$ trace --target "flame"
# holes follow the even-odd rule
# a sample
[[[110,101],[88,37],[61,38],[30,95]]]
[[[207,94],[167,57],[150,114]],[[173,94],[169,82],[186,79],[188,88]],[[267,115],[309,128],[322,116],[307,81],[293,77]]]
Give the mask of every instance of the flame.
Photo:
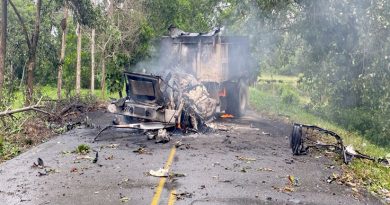
[[[234,116],[230,114],[224,114],[219,117],[223,118],[234,118]]]

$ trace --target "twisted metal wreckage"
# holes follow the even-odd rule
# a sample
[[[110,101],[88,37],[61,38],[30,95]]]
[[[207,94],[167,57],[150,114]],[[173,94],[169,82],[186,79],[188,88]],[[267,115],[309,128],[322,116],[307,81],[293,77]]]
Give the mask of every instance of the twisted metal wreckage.
[[[192,132],[204,131],[207,127],[205,123],[214,119],[217,105],[217,101],[210,97],[206,87],[193,76],[188,74],[177,71],[166,71],[160,76],[147,75],[129,72],[124,72],[126,83],[126,97],[113,101],[108,107],[108,111],[122,117],[114,119],[114,125],[109,125],[100,131],[94,140],[98,138],[102,132],[110,128],[125,128],[145,130],[158,130],[175,127]]]
[[[332,131],[327,130],[317,126],[294,123],[292,132],[290,138],[290,146],[294,155],[303,155],[307,154],[309,149],[314,148],[329,148],[329,149],[340,153],[342,157],[345,164],[349,164],[354,158],[366,159],[389,166],[390,160],[385,158],[376,158],[363,154],[358,151],[354,150],[352,146],[345,146],[341,137],[336,133]],[[327,138],[327,136],[331,136],[334,138]]]

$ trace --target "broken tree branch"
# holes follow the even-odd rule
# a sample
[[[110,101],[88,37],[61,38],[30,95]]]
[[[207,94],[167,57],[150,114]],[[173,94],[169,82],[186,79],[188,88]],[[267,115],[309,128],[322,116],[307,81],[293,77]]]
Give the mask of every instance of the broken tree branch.
[[[38,108],[42,108],[45,106],[39,105],[42,99],[42,98],[34,105],[17,109],[13,110],[6,109],[5,111],[1,112],[0,113],[0,117],[5,116],[7,116],[22,112],[29,111],[34,111],[43,113],[54,117],[57,117],[53,114]]]

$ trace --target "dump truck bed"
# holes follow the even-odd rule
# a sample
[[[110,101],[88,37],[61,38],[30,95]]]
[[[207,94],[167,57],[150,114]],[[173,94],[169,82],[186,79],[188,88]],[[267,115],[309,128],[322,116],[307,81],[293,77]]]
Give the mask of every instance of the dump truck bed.
[[[161,41],[161,50],[163,65],[168,65],[168,67],[177,67],[182,70],[195,76],[199,80],[203,82],[212,82],[221,83],[227,81],[245,77],[249,77],[252,70],[248,37],[242,37],[210,36],[181,36],[176,38],[163,37]]]

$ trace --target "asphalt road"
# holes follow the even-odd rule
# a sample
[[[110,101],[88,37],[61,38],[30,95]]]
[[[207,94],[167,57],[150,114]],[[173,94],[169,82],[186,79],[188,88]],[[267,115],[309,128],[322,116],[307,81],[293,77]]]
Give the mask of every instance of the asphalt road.
[[[288,146],[288,137],[292,126],[283,122],[269,119],[252,113],[241,119],[219,119],[216,124],[230,130],[203,134],[196,134],[184,136],[177,135],[173,136],[171,142],[164,144],[157,144],[142,134],[125,130],[110,130],[103,133],[100,141],[92,143],[92,139],[97,134],[98,129],[79,128],[54,138],[0,165],[0,204],[123,204],[192,204],[197,205],[242,204],[246,205],[253,204],[380,204],[380,201],[362,191],[357,194],[349,187],[335,183],[327,184],[326,179],[334,173],[340,172],[337,163],[323,156],[293,156]],[[70,152],[81,144],[87,144],[95,151],[99,152],[98,163],[92,163],[95,153],[88,153],[89,158]],[[164,167],[169,168],[170,172],[185,176],[162,178],[148,175],[150,170],[157,170]],[[102,113],[90,113],[94,123],[101,126],[110,123],[112,116]],[[32,166],[38,157],[42,158],[46,167],[42,169]],[[288,175],[298,179],[298,186],[289,186]],[[148,153],[140,154],[132,151],[144,146]],[[176,149],[174,145],[177,140],[182,140],[183,146]],[[48,175],[40,176],[39,172]]]

